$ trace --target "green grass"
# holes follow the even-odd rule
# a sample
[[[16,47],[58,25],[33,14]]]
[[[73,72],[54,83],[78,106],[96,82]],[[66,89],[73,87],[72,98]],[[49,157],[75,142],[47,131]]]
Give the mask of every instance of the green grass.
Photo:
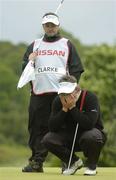
[[[31,152],[28,147],[25,147],[20,145],[10,144],[12,145],[6,144],[0,144],[0,167],[6,167],[11,166],[12,163],[12,166],[16,167],[16,166],[18,167],[23,165],[21,164],[25,164],[27,161],[28,157],[29,157]]]
[[[1,167],[0,170],[0,180],[78,180],[91,180],[89,179],[93,180],[94,177],[94,180],[116,180],[116,168],[98,168],[97,171],[98,171],[97,175],[93,177],[88,176],[84,176],[83,173],[85,168],[83,168],[76,173],[75,175],[71,176],[65,176],[60,174],[60,168],[44,168],[44,173],[23,173],[21,172],[21,168],[13,167]]]

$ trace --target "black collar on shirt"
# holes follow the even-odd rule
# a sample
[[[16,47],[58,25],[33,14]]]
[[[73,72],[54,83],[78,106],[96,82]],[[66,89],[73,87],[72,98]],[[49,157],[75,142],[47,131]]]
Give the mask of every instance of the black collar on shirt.
[[[47,34],[44,35],[43,40],[43,41],[52,42],[56,41],[60,39],[61,39],[61,37],[59,33],[54,36],[52,37],[47,36]]]

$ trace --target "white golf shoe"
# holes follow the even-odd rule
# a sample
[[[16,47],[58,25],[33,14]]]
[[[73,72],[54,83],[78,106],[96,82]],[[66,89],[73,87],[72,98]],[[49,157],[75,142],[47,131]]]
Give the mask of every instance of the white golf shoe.
[[[79,160],[74,162],[70,167],[70,168],[65,169],[62,174],[65,175],[72,175],[79,169],[83,167],[83,163],[81,159],[79,159]]]
[[[84,175],[93,176],[97,174],[97,173],[96,169],[92,170],[93,169],[86,168],[85,173],[84,171]]]

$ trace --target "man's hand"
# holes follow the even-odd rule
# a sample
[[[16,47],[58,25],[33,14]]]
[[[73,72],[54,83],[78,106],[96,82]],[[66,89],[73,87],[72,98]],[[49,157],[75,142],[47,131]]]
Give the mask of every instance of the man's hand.
[[[65,98],[66,103],[67,101],[67,106],[69,110],[70,108],[70,110],[74,107],[76,106],[76,99],[74,95],[73,94],[69,94],[71,95],[67,95]]]
[[[59,96],[62,104],[62,110],[66,112],[68,111],[68,108],[67,103],[65,98],[66,97],[61,95]]]
[[[37,51],[34,52],[29,55],[29,60],[30,60],[34,61],[38,55]]]
[[[70,110],[76,106],[76,102],[77,102],[80,96],[81,92],[82,91],[76,92],[74,91],[73,93],[65,95],[60,95],[60,99],[63,107],[62,110],[66,112],[69,110]]]
[[[63,108],[62,106],[62,110],[66,112],[70,109],[71,109],[76,106],[76,101],[75,97],[70,94],[71,95],[62,96],[61,94],[60,98]]]

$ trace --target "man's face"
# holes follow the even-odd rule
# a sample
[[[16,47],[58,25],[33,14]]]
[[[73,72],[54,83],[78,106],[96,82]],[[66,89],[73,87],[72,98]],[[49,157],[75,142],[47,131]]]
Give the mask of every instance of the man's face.
[[[47,23],[43,25],[43,28],[46,34],[50,37],[51,37],[57,34],[59,30],[59,26],[52,23]]]

